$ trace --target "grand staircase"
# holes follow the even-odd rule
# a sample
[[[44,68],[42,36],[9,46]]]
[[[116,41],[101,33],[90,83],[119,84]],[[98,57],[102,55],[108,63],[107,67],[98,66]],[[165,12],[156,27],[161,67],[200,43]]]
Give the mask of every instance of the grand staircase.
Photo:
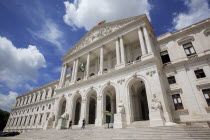
[[[146,127],[144,126],[148,124],[148,122],[143,122],[144,124],[137,122],[136,122],[126,128],[122,129],[113,129],[97,128],[92,125],[86,127],[88,128],[84,129],[81,129],[73,125],[73,129],[55,130],[56,129],[44,130],[36,130],[20,134],[20,135],[15,137],[9,138],[7,139],[16,140],[210,140],[210,128],[207,128],[199,126],[192,126],[180,125],[176,126],[154,127]]]

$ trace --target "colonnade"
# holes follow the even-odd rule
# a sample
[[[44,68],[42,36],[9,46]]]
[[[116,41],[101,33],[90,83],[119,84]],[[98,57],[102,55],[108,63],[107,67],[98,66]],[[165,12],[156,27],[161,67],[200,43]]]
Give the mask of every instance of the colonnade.
[[[32,93],[28,95],[23,96],[17,99],[15,106],[16,107],[18,107],[30,104],[41,101],[45,101],[44,100],[52,98],[54,95],[54,89],[51,87],[50,87],[46,90],[46,89],[41,90],[43,91],[37,91],[36,93]]]
[[[149,35],[148,29],[147,29],[145,25],[140,27],[134,30],[137,30],[141,53],[141,57],[143,57],[147,55],[152,53],[152,45],[153,47],[152,39],[151,35]],[[127,62],[126,63],[126,58],[127,52],[125,51],[124,42],[123,36],[127,34],[125,34],[118,37],[116,37],[115,42],[116,59],[116,63],[115,68],[122,67],[124,67]],[[82,56],[79,56],[71,61],[73,61],[73,63],[71,71],[71,80],[70,78],[71,83],[75,83],[77,80],[78,73],[79,59]],[[105,44],[99,47],[99,52],[100,53],[99,58],[100,56],[99,64],[98,75],[99,75],[103,74],[104,68],[104,54]],[[64,86],[66,80],[67,70],[69,67],[70,69],[69,63],[64,62],[62,66],[62,68],[59,85],[60,87]],[[85,79],[87,79],[90,75],[90,67],[91,53],[90,51],[86,53],[87,57],[86,58],[86,67],[85,72],[86,74]],[[110,61],[110,59],[108,56],[108,61]]]

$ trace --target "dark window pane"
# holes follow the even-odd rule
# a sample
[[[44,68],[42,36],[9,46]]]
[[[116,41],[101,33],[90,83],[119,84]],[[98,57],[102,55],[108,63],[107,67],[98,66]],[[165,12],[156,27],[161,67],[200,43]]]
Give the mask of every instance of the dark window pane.
[[[173,76],[169,76],[171,77],[167,77],[168,81],[169,84],[173,84],[176,83],[175,77]]]
[[[170,62],[170,58],[167,51],[164,51],[160,53],[162,62],[164,64]]]
[[[184,109],[183,106],[181,99],[180,94],[174,94],[176,95],[172,95],[173,102],[175,107],[175,110],[182,109]]]
[[[194,48],[191,42],[185,44],[183,44],[183,47],[187,56],[195,55],[196,53]]]
[[[209,107],[210,105],[210,88],[208,89],[203,89],[202,91],[206,100],[206,101]]]
[[[206,77],[205,73],[204,73],[203,69],[198,69],[200,70],[196,70],[194,71],[197,78],[197,79]]]

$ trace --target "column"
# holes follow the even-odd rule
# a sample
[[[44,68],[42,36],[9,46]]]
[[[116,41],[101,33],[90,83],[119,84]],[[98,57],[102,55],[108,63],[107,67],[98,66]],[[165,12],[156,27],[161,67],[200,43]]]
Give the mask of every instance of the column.
[[[123,39],[121,35],[120,40],[120,44],[121,58],[121,63],[124,64],[125,64],[125,53]]]
[[[112,67],[112,55],[110,51],[108,54],[108,68],[111,69]]]
[[[24,100],[24,105],[27,104],[27,99],[28,101],[27,95]]]
[[[99,73],[102,74],[103,72],[103,67],[104,55],[103,57],[104,53],[103,55],[104,50],[103,52],[103,45],[100,49],[100,66]]]
[[[73,68],[71,74],[72,75],[71,78],[71,82],[74,82],[74,77],[75,69],[76,65],[75,67],[76,63],[76,58],[73,63]]]
[[[116,61],[117,61],[116,65],[119,65],[120,63],[120,52],[119,41],[117,37],[116,42]]]
[[[48,97],[46,98],[51,98],[52,92],[52,87],[49,87],[48,93]]]
[[[34,103],[37,95],[35,94],[37,93],[32,93],[34,94],[33,97],[32,103]]]
[[[59,85],[60,86],[62,87],[64,85],[65,81],[67,68],[67,64],[64,64],[62,67],[61,75]]]
[[[86,70],[86,77],[88,78],[90,74],[90,53],[89,51],[87,57]]]
[[[30,94],[29,97],[27,101],[27,104],[31,104],[31,98],[32,98]]]
[[[44,88],[42,95],[42,100],[45,100],[46,92],[46,90]]]
[[[115,111],[114,107],[115,107],[114,103],[115,103],[113,99],[111,99],[111,115],[112,113],[111,120],[109,121],[114,122],[114,111]]]
[[[78,69],[78,61],[79,61],[77,57],[75,67],[74,79],[74,83],[77,79]]]
[[[148,53],[152,53],[152,46],[149,34],[145,26],[143,26],[143,30],[146,44],[148,52]]]
[[[146,48],[145,43],[143,37],[143,33],[141,29],[142,28],[138,28],[138,32],[140,44],[142,54],[143,55],[141,56],[146,55]]]

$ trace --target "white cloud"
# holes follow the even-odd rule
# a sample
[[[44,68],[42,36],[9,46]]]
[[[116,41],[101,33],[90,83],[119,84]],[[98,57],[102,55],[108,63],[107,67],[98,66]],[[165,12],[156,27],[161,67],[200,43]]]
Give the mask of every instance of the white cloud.
[[[0,109],[5,110],[10,112],[12,107],[13,107],[16,101],[16,98],[18,95],[16,92],[10,91],[8,95],[5,95],[0,93]]]
[[[184,4],[188,9],[189,10],[185,13],[179,13],[174,17],[173,22],[174,26],[173,28],[177,30],[188,26],[195,23],[210,17],[210,9],[208,4],[208,0],[185,0],[184,3]]]
[[[0,78],[0,83],[4,83],[7,87],[12,88],[21,87],[21,84],[26,80],[31,80],[35,81],[37,74],[38,69],[43,68],[41,67],[46,67],[46,62],[44,56],[39,51],[36,46],[29,45],[28,48],[17,48],[13,45],[11,41],[4,37],[0,37]]]
[[[63,31],[62,33],[58,26],[58,25],[53,22],[53,21],[48,19],[48,20],[46,19],[41,28],[42,29],[37,31],[33,31],[30,29],[27,30],[33,35],[37,37],[47,41],[56,46],[58,50],[62,52],[63,53],[66,51],[63,48],[62,41],[63,41],[62,37],[63,39]]]
[[[89,30],[98,23],[103,20],[107,20],[108,22],[116,20],[134,16],[142,14],[146,14],[149,15],[149,12],[151,8],[151,6],[148,1],[149,0],[89,0],[74,0],[74,3],[70,3],[69,1],[64,2],[66,9],[66,13],[63,17],[65,23],[69,25],[74,29],[80,28],[84,27],[87,30]]]

